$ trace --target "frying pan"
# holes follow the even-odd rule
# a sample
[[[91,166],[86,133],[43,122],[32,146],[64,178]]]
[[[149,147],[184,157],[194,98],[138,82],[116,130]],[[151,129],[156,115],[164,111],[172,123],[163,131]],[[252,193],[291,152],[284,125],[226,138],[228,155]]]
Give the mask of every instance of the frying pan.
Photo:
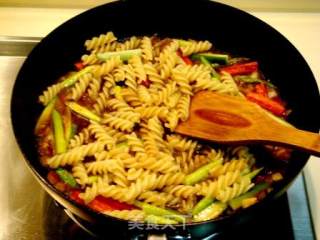
[[[94,8],[75,17],[58,27],[41,41],[33,50],[24,63],[18,75],[13,89],[11,103],[11,116],[15,137],[29,167],[36,178],[48,193],[63,206],[81,219],[89,221],[109,235],[111,231],[121,233],[141,232],[145,233],[149,231],[144,224],[140,225],[143,230],[135,229],[129,230],[129,222],[97,213],[72,201],[51,186],[46,179],[47,170],[41,166],[36,149],[36,141],[33,131],[36,122],[42,108],[37,99],[43,90],[71,69],[74,63],[79,60],[84,51],[83,44],[85,40],[112,30],[119,39],[129,37],[133,35],[140,36],[157,34],[161,37],[204,39],[211,41],[216,49],[220,49],[238,56],[245,56],[257,60],[263,73],[279,88],[282,96],[288,102],[292,112],[288,120],[299,128],[315,132],[319,131],[320,119],[319,112],[313,107],[319,105],[320,99],[316,83],[312,73],[304,59],[291,43],[277,31],[262,21],[238,9],[219,3],[202,0],[184,1],[175,1],[155,0],[151,1],[135,0],[127,0],[110,3]],[[228,229],[235,225],[241,224],[259,214],[264,207],[268,206],[286,190],[307,162],[309,155],[301,152],[294,152],[287,166],[287,172],[283,181],[275,186],[273,191],[262,201],[255,205],[229,216],[199,223],[191,223],[183,225],[176,225],[174,230],[170,228],[161,231],[171,234],[181,232],[195,239]]]

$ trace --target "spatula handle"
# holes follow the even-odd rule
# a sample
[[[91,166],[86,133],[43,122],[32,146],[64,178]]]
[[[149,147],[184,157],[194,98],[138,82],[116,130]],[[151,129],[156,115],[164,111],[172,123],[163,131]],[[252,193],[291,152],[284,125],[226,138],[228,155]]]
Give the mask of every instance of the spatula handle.
[[[297,149],[300,149],[309,153],[316,156],[320,156],[320,134],[305,131],[289,127],[282,127],[278,129],[278,133],[274,135],[269,137],[270,140],[286,145],[291,146]]]

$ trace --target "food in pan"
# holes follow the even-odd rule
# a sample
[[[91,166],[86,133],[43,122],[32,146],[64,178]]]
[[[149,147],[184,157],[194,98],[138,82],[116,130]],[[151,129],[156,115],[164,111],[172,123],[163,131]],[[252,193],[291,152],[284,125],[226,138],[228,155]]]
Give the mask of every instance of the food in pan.
[[[38,139],[38,149],[42,164],[48,168],[48,180],[71,199],[96,211],[112,216],[128,220],[170,224],[186,221],[205,221],[229,214],[257,203],[272,189],[273,182],[282,180],[283,172],[261,165],[247,146],[216,146],[177,134],[173,131],[179,122],[188,119],[189,105],[193,94],[201,90],[213,91],[245,98],[258,104],[279,118],[285,118],[288,112],[275,87],[262,75],[257,61],[242,57],[238,57],[216,50],[213,44],[206,40],[188,40],[154,37],[131,37],[120,42],[112,32],[108,32],[84,42],[87,53],[81,57],[81,61],[75,64],[75,69],[64,75],[54,84],[48,87],[38,99],[45,106],[35,128],[35,133]],[[281,148],[271,148],[272,152],[279,157],[288,157],[291,152]]]

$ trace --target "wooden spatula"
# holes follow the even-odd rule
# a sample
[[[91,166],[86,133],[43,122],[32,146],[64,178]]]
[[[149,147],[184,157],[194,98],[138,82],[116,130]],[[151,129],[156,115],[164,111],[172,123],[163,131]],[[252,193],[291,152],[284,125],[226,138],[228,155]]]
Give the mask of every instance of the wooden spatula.
[[[263,109],[256,104],[248,101],[239,97],[235,97],[223,95],[207,91],[203,91],[196,94],[192,97],[190,109],[190,115],[187,121],[179,123],[175,131],[177,133],[220,143],[248,144],[257,143],[262,143],[287,146],[305,151],[320,157],[320,135],[318,134],[297,129],[293,127],[284,125],[272,117]]]

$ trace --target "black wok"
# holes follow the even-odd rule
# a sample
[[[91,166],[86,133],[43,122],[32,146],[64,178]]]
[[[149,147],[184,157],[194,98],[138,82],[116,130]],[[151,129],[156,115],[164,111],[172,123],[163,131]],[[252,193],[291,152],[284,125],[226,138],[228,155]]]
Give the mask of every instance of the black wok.
[[[210,40],[219,49],[241,56],[246,56],[259,61],[262,71],[279,88],[282,95],[293,111],[289,119],[291,123],[301,129],[317,132],[320,125],[320,118],[319,111],[315,111],[315,106],[319,105],[320,100],[316,82],[306,62],[293,45],[274,29],[258,19],[242,11],[223,4],[203,0],[185,1],[168,1],[160,0],[146,1],[138,0],[116,2],[100,6],[85,12],[73,18],[53,31],[38,44],[27,58],[20,71],[14,86],[11,103],[11,115],[14,132],[18,143],[32,172],[47,192],[66,208],[79,217],[93,222],[100,229],[109,234],[108,229],[120,233],[128,232],[128,222],[96,213],[71,201],[51,186],[46,179],[47,170],[41,166],[36,149],[36,141],[33,131],[37,119],[42,109],[37,100],[42,91],[59,77],[71,69],[74,63],[79,60],[84,51],[83,43],[86,39],[112,30],[119,39],[135,35],[151,35],[156,33],[160,36]],[[287,173],[284,180],[261,202],[249,208],[227,217],[209,221],[175,226],[175,230],[168,228],[159,231],[191,233],[193,239],[230,228],[234,225],[240,224],[260,213],[262,208],[269,205],[286,190],[307,162],[309,155],[301,152],[294,152],[287,167]]]

